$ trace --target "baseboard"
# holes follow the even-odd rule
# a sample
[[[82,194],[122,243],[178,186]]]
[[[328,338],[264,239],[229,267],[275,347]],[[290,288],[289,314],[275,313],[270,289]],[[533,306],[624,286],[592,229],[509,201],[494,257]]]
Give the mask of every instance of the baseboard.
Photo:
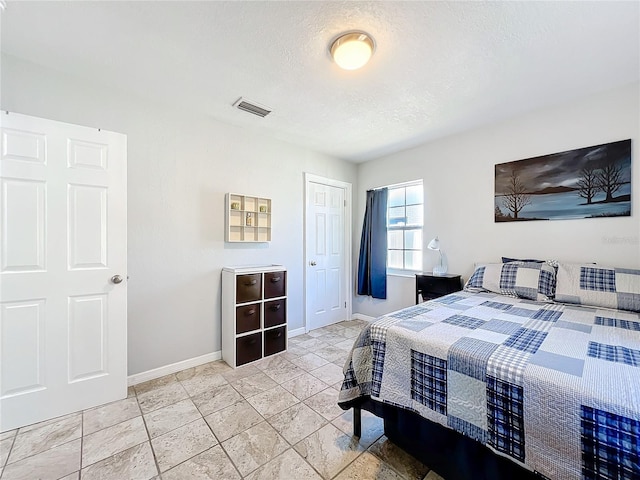
[[[288,331],[288,338],[291,338],[296,336],[305,334],[305,328],[303,327],[297,329],[291,330]]]
[[[136,385],[140,383],[158,378],[190,368],[221,359],[222,358],[221,351],[219,351],[197,357],[196,357],[161,367],[136,374],[128,376],[128,386]],[[305,327],[300,328],[288,331],[288,339],[296,336],[305,334]]]
[[[128,386],[136,385],[140,383],[158,378],[190,368],[221,359],[222,355],[222,351],[218,351],[207,354],[157,368],[128,376]]]
[[[352,316],[353,319],[363,320],[368,322],[372,322],[376,320],[376,317],[374,317],[358,313],[353,313]]]

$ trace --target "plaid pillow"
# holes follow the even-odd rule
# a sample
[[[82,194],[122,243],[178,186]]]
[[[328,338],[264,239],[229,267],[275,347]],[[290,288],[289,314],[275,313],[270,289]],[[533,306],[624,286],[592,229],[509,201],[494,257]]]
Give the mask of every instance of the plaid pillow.
[[[593,264],[573,264],[559,263],[558,269],[556,301],[560,302],[640,312],[640,270],[609,267],[605,267]]]
[[[528,259],[519,259],[507,257],[502,256],[502,263],[519,262],[529,262],[540,263],[544,263],[544,260]]]
[[[555,268],[548,263],[528,262],[509,262],[509,263],[477,265],[476,269],[465,285],[465,291],[488,291],[508,296],[546,302],[551,302],[555,294],[556,274]]]

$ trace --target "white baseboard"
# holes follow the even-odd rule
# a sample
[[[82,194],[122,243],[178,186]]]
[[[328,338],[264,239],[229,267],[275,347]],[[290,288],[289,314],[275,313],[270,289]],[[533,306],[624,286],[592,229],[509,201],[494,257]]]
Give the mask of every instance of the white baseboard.
[[[128,376],[128,386],[136,385],[140,383],[158,378],[190,368],[221,359],[222,355],[221,351],[218,351],[207,354],[157,368]]]
[[[288,338],[291,338],[296,336],[305,334],[306,332],[304,327],[302,327],[297,329],[291,330],[288,331]]]
[[[363,320],[368,322],[372,322],[377,318],[375,317],[374,317],[358,313],[353,313],[352,316],[353,319]]]
[[[158,378],[190,368],[221,359],[222,358],[221,351],[219,351],[197,357],[196,357],[161,367],[136,374],[128,376],[128,386],[136,385],[140,383]],[[300,328],[288,331],[288,339],[296,336],[305,334],[305,327]]]

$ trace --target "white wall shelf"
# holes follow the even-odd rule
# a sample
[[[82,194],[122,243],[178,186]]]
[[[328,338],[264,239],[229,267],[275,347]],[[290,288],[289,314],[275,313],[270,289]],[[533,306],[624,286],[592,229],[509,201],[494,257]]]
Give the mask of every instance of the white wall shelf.
[[[271,227],[272,223],[271,214],[272,203],[271,199],[260,197],[229,193],[226,196],[226,231],[225,240],[228,242],[243,242],[247,243],[254,242],[271,242]]]

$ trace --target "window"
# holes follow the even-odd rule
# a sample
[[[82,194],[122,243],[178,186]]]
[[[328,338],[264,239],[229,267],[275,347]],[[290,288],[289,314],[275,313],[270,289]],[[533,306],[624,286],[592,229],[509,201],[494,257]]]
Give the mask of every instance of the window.
[[[388,187],[387,222],[388,247],[387,267],[391,270],[407,270],[418,271],[422,270],[422,251],[423,243],[422,239],[423,219],[423,181],[419,181]]]

